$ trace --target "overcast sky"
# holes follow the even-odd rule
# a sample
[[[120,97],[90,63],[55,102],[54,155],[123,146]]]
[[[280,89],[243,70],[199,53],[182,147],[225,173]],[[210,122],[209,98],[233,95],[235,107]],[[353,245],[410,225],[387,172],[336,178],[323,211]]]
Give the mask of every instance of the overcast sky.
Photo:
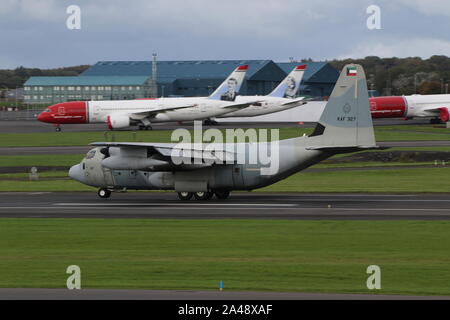
[[[20,66],[45,68],[89,64],[102,60],[150,60],[153,52],[157,52],[159,60],[236,59],[271,59],[277,61],[288,61],[289,57],[298,59],[311,57],[316,60],[377,55],[383,57],[396,57],[419,56],[425,58],[436,54],[450,56],[450,0],[444,0],[229,0],[94,0],[0,0],[0,68],[13,68]],[[370,4],[381,7],[381,30],[369,30],[365,22],[369,16],[365,11]],[[69,30],[65,24],[69,16],[66,12],[68,5],[78,5],[81,10],[81,30]]]

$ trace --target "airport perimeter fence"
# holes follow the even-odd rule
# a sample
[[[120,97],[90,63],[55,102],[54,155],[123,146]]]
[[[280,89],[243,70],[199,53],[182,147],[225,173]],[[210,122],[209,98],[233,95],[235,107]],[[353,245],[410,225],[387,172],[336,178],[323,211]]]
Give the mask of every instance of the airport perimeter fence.
[[[36,120],[37,116],[41,111],[42,113],[42,109],[28,109],[30,110],[10,111],[0,111],[0,120]]]

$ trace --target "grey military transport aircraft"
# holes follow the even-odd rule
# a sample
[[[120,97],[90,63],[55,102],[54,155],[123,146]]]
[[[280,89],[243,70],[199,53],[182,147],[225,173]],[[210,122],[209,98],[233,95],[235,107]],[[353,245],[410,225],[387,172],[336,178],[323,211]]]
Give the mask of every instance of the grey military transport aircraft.
[[[336,154],[345,153],[377,148],[374,136],[373,126],[369,108],[366,80],[363,68],[359,65],[350,64],[344,67],[322,114],[312,134],[289,139],[269,142],[212,144],[207,147],[199,147],[193,144],[96,142],[91,144],[96,147],[89,151],[81,163],[71,167],[69,173],[70,177],[82,183],[99,188],[98,197],[108,198],[112,191],[139,190],[175,190],[181,200],[190,200],[193,196],[198,200],[208,200],[214,195],[220,199],[226,199],[232,190],[251,190],[270,185]],[[270,151],[271,167],[268,171],[268,161],[248,161],[255,152],[254,146]]]

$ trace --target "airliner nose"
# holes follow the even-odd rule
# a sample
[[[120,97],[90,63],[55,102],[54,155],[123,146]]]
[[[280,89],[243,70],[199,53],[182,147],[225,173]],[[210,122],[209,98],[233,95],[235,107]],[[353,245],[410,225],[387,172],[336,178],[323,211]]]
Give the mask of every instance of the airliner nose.
[[[69,177],[80,182],[82,182],[83,178],[83,174],[80,163],[76,165],[72,166],[69,171]]]
[[[49,113],[44,111],[45,112],[42,112],[38,115],[37,120],[43,122],[49,122],[49,121],[51,117]]]

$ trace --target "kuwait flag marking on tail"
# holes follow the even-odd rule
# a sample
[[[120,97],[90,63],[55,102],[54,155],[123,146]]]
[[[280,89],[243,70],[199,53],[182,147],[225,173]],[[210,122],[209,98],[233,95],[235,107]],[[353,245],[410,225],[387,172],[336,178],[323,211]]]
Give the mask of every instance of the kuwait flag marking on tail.
[[[348,67],[347,70],[347,76],[356,76],[357,74],[357,68],[355,67]]]

